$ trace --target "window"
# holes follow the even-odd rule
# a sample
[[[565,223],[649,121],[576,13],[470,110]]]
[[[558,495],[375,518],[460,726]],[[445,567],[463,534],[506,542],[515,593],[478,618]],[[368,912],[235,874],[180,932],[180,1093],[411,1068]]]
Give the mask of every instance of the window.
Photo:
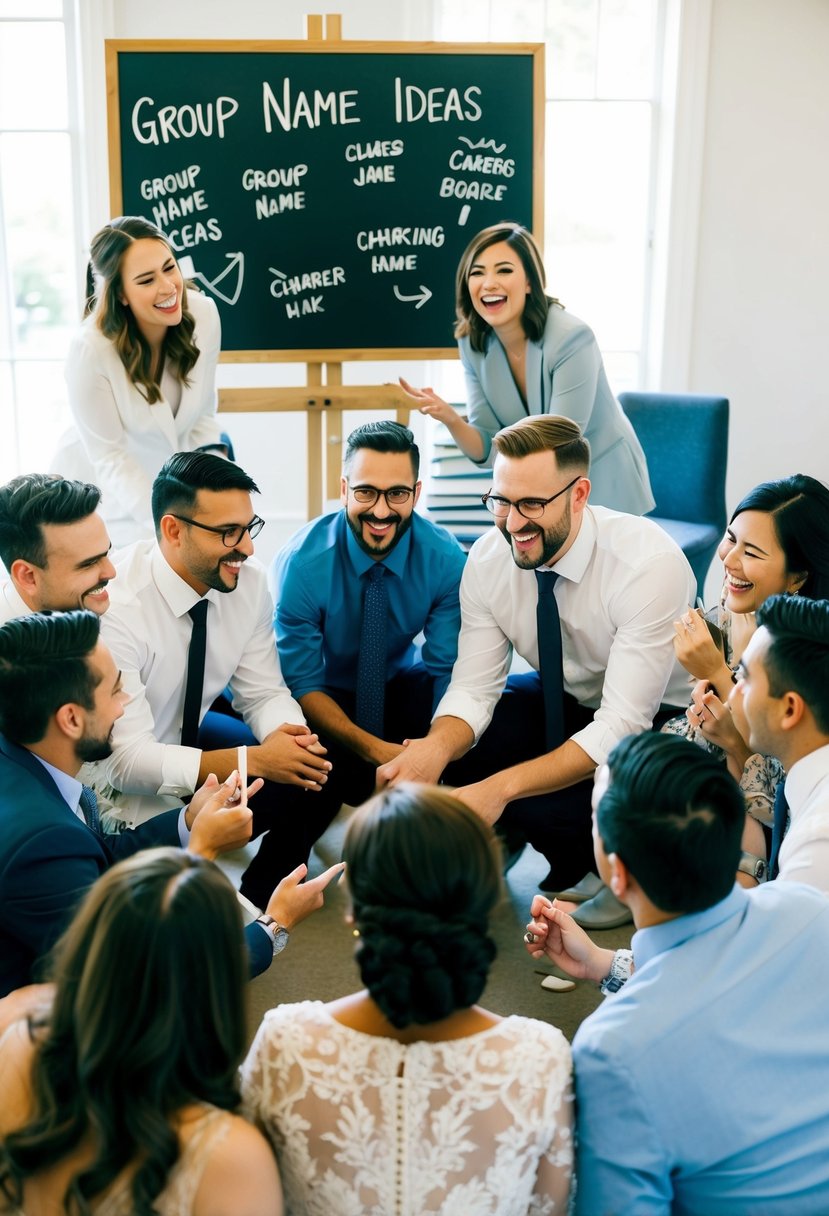
[[[653,197],[658,87],[660,80],[663,0],[515,0],[510,6],[495,0],[436,0],[437,39],[467,41],[472,30],[476,40],[546,43],[546,158],[544,252],[549,291],[595,330],[614,391],[645,384]]]
[[[0,397],[4,443],[0,447],[0,482],[21,471],[45,469],[60,432],[70,423],[63,382],[63,361],[71,334],[78,322],[78,247],[76,192],[80,163],[72,82],[68,77],[73,11],[65,0],[0,0]]]

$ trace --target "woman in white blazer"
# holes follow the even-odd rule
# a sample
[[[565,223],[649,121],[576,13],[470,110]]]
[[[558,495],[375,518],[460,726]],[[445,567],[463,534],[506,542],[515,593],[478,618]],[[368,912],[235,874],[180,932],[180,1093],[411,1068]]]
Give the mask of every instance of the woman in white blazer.
[[[576,422],[591,445],[591,502],[634,514],[643,514],[654,507],[644,454],[630,423],[609,387],[596,339],[587,325],[567,312],[559,302],[545,293],[545,274],[540,252],[531,234],[519,224],[504,222],[482,230],[470,243],[460,261],[456,281],[456,335],[466,378],[468,421],[430,389],[415,389],[401,379],[401,386],[419,402],[420,411],[445,423],[459,448],[476,464],[491,465],[491,439],[497,431],[530,414],[558,414]]]
[[[185,284],[171,248],[160,230],[142,216],[112,219],[93,239],[87,279],[88,295],[84,322],[70,348],[66,368],[69,402],[76,430],[63,440],[54,464],[56,471],[96,483],[102,490],[102,510],[115,546],[153,535],[150,502],[152,482],[166,459],[175,452],[213,446],[224,450],[216,417],[215,371],[220,348],[220,324],[215,302]]]

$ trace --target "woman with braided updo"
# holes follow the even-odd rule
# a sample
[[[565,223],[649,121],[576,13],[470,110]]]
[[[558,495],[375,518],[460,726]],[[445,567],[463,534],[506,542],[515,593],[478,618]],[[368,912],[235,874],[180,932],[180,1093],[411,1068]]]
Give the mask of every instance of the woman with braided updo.
[[[491,829],[443,789],[403,784],[378,795],[359,810],[348,825],[344,849],[363,991],[330,1003],[304,1002],[271,1010],[264,1019],[242,1071],[245,1108],[275,1144],[288,1213],[405,1216],[448,1212],[519,1216],[566,1211],[572,1171],[572,1113],[570,1048],[560,1032],[547,1024],[517,1016],[501,1018],[477,1005],[495,954],[487,919],[501,896],[500,861]]]

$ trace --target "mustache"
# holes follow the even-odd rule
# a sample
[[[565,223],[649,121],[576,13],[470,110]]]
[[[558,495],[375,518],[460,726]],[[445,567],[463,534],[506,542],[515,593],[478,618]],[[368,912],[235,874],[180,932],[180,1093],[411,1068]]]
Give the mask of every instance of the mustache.
[[[379,518],[368,512],[359,515],[360,521],[365,523],[383,525],[390,523],[399,523],[401,518],[398,514],[390,514],[382,518]]]
[[[219,562],[232,561],[239,561],[243,562],[247,560],[247,555],[238,551],[234,550],[225,555]]]
[[[106,588],[111,580],[106,579],[98,584],[86,590],[80,595],[79,600],[81,603],[84,598],[89,595],[101,591]]]

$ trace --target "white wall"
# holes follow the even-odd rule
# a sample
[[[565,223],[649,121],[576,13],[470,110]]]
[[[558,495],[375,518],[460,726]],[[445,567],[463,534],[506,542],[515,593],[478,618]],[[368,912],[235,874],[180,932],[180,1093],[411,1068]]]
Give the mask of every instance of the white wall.
[[[826,0],[714,0],[708,82],[707,115],[690,365],[689,390],[727,394],[732,406],[727,496],[729,509],[757,482],[802,471],[829,481],[829,375],[826,364],[829,334],[829,5]]]

